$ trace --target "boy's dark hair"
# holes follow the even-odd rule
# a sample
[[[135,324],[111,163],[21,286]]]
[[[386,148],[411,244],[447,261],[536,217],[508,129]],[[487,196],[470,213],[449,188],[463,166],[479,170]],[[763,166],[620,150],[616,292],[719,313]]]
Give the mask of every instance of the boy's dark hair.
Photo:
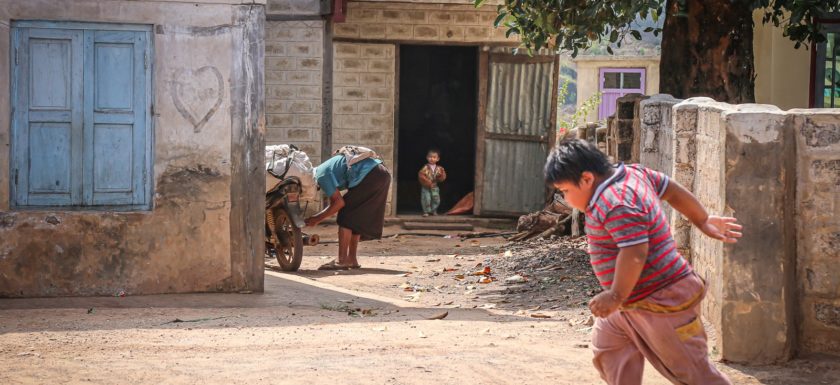
[[[427,152],[427,156],[433,153],[438,155],[439,156],[442,154],[438,148],[430,148]]]
[[[544,167],[544,176],[546,184],[552,184],[558,182],[570,182],[579,183],[581,177],[583,172],[588,171],[598,175],[604,175],[608,173],[611,166],[606,155],[602,152],[593,144],[580,139],[568,139],[563,141],[556,147],[551,152]]]

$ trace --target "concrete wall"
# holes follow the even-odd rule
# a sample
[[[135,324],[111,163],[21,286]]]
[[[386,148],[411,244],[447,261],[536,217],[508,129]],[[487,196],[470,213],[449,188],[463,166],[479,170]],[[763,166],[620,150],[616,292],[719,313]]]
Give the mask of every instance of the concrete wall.
[[[639,162],[645,166],[673,177],[674,156],[673,143],[675,139],[673,126],[672,111],[673,106],[682,101],[665,94],[658,94],[640,101],[638,114],[639,138]],[[683,255],[690,259],[690,253],[686,243],[678,242],[678,247]],[[673,217],[672,210],[667,204],[664,211],[669,220]]]
[[[308,21],[267,21],[266,26],[266,126],[266,144],[294,144],[307,153],[316,165],[321,162],[321,143],[323,102],[322,97],[323,68],[324,20]]]
[[[472,4],[440,4],[384,2],[352,2],[347,3],[347,16],[345,22],[334,24],[334,33],[336,38],[350,38],[372,40],[411,41],[437,43],[481,43],[494,42],[518,45],[518,40],[515,35],[506,39],[504,28],[494,29],[493,23],[497,16],[496,7],[489,5],[476,9]]]
[[[261,163],[264,130],[263,43],[264,6],[262,1],[208,0],[185,3],[179,1],[47,0],[0,0],[0,73],[9,74],[10,20],[22,19],[154,24],[153,99],[154,156],[153,161],[154,206],[151,211],[123,212],[44,210],[9,211],[10,86],[8,76],[0,76],[0,272],[0,296],[112,295],[120,291],[135,294],[211,291],[263,290],[262,194],[264,182],[261,170],[253,171],[251,165]],[[195,126],[196,116],[209,116],[206,124]]]
[[[577,75],[577,103],[576,108],[580,108],[584,102],[595,94],[600,90],[599,84],[600,68],[645,68],[645,95],[651,95],[659,93],[659,56],[581,56],[573,60],[576,65]],[[587,121],[596,121],[598,118],[598,110],[596,107],[588,116],[583,118]]]
[[[756,75],[755,86],[756,103],[775,105],[783,109],[800,108],[809,108],[809,91],[811,68],[811,57],[812,51],[804,45],[798,49],[794,48],[795,43],[783,35],[783,30],[770,24],[764,25],[761,20],[764,11],[756,10],[754,14],[754,20],[755,24],[753,42]]]
[[[331,2],[318,0],[266,0],[266,14],[273,16],[278,15],[289,16],[312,15],[318,15],[324,13],[329,13]]]
[[[636,163],[640,163],[640,151],[641,147],[640,142],[641,138],[640,103],[649,97],[639,94],[629,94],[616,99],[616,113],[607,120],[607,147],[608,154],[615,162]]]
[[[840,284],[837,265],[840,234],[840,165],[840,109],[826,109],[782,111],[773,106],[753,105],[732,106],[703,98],[694,98],[682,102],[663,96],[656,96],[643,103],[643,113],[671,108],[671,124],[643,115],[642,136],[672,131],[672,178],[693,191],[710,212],[736,216],[745,227],[745,237],[736,245],[726,246],[703,235],[680,216],[672,214],[672,231],[680,247],[691,246],[685,252],[709,285],[709,293],[703,305],[704,314],[717,329],[719,349],[724,359],[752,363],[763,363],[786,360],[797,352],[840,353]],[[666,168],[670,158],[660,148],[644,157],[646,164]]]
[[[796,136],[797,148],[797,254],[796,271],[799,294],[798,299],[801,322],[799,328],[801,349],[808,352],[829,352],[840,353],[840,268],[837,263],[840,259],[840,109],[816,109],[812,110],[792,110],[793,120],[792,128]]]
[[[690,241],[694,266],[710,283],[710,294],[705,309],[719,329],[719,347],[723,358],[738,362],[767,363],[786,360],[793,354],[795,331],[792,315],[794,298],[792,292],[794,243],[791,237],[794,231],[792,177],[788,162],[793,155],[791,141],[784,132],[786,116],[775,107],[754,105],[732,106],[698,97],[682,103],[697,103],[696,174],[693,189],[699,200],[713,213],[736,216],[746,229],[744,238],[734,245],[725,245],[704,235],[695,228],[691,230]]]

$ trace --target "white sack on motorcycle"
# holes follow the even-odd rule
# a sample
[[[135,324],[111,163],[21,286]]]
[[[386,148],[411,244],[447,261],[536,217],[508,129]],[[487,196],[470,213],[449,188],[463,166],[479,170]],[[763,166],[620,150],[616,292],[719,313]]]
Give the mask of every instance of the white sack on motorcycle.
[[[266,170],[270,170],[278,175],[293,176],[300,179],[302,189],[301,196],[301,200],[315,200],[317,197],[317,186],[314,177],[314,169],[308,156],[304,151],[294,149],[290,146],[285,144],[279,145],[265,146],[265,154]],[[266,190],[267,192],[280,181],[266,171]]]

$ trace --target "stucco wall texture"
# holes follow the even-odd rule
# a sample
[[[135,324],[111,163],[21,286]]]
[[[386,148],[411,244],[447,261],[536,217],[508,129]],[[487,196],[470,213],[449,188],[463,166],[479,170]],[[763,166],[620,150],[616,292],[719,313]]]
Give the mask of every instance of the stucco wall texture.
[[[154,198],[152,211],[126,212],[43,210],[9,210],[9,153],[10,146],[9,77],[0,75],[0,109],[0,291],[0,296],[12,297],[134,294],[250,290],[262,290],[262,239],[247,234],[261,231],[262,223],[251,223],[263,210],[242,200],[260,196],[264,183],[262,173],[248,174],[246,165],[260,158],[264,132],[262,79],[264,1],[206,0],[186,3],[177,1],[36,0],[32,1],[0,0],[0,73],[9,74],[9,47],[11,19],[143,24],[153,25],[153,176]],[[206,117],[206,124],[195,124]]]
[[[729,105],[706,98],[694,98],[682,101],[662,95],[643,101],[643,111],[671,109],[671,123],[650,119],[642,127],[642,136],[664,135],[662,131],[673,131],[672,153],[650,153],[641,160],[648,166],[662,167],[672,159],[671,176],[693,191],[710,212],[736,216],[745,227],[745,237],[737,245],[725,245],[707,238],[694,228],[685,234],[687,223],[678,216],[672,217],[672,226],[679,242],[688,242],[694,267],[707,281],[709,289],[702,311],[718,333],[718,348],[724,359],[738,362],[763,363],[783,361],[798,353],[840,353],[840,284],[837,265],[840,249],[840,204],[840,109],[784,110],[765,105]]]

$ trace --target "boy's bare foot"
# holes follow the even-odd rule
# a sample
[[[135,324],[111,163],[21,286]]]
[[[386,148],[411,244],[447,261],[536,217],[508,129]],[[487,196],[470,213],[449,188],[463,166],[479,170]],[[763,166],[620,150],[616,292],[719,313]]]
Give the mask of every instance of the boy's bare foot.
[[[423,217],[427,217],[430,215],[427,213],[423,213],[422,215]]]

